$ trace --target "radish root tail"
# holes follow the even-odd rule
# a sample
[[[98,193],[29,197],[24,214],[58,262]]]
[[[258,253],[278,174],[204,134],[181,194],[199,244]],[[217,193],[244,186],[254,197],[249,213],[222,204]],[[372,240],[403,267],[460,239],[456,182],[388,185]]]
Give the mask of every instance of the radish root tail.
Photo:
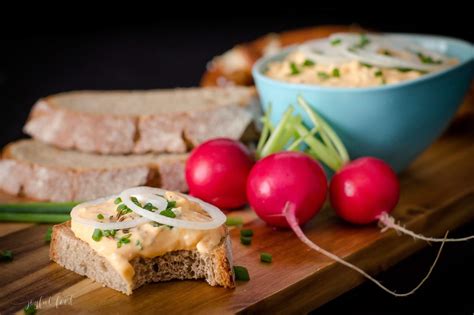
[[[429,242],[460,242],[469,240],[474,239],[474,235],[462,238],[439,238],[427,237],[423,235],[419,234],[407,229],[403,226],[396,222],[395,219],[386,212],[384,212],[378,216],[379,223],[382,228],[381,232],[384,232],[389,229],[394,229],[398,233],[400,233],[411,236],[415,239],[423,240]]]
[[[320,247],[307,238],[298,223],[295,214],[295,208],[294,204],[287,202],[283,210],[283,213],[287,221],[292,229],[299,239],[309,247],[314,250],[338,262],[359,273],[374,283],[382,289],[388,293],[394,296],[399,297],[405,297],[410,295],[416,292],[425,282],[431,274],[439,258],[445,243],[448,232],[446,232],[444,240],[441,244],[436,257],[427,274],[419,283],[416,287],[409,291],[404,293],[398,293],[389,289],[383,285],[377,280],[360,268],[348,262],[336,255]]]

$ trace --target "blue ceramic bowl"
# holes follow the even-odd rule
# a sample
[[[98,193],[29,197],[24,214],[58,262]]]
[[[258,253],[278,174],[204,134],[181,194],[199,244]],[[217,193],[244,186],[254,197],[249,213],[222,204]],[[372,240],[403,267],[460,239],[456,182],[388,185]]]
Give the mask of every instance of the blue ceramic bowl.
[[[399,34],[427,48],[459,59],[460,63],[454,67],[435,73],[425,75],[417,79],[378,87],[360,88],[341,88],[289,83],[272,79],[263,74],[269,62],[282,59],[295,48],[289,48],[276,55],[260,59],[253,67],[253,76],[264,110],[272,103],[272,121],[276,123],[290,104],[296,105],[297,96],[301,95],[319,113],[330,123],[345,144],[352,159],[362,156],[374,156],[385,160],[398,172],[403,170],[442,133],[460,105],[474,75],[474,45],[458,39],[435,36]],[[294,107],[303,115],[299,108]]]

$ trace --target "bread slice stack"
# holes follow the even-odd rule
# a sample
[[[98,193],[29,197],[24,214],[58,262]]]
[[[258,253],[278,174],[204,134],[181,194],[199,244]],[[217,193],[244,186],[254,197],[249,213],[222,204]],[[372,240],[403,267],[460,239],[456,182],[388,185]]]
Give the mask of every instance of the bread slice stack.
[[[255,88],[239,87],[222,88],[186,88],[167,90],[129,91],[89,91],[67,92],[49,96],[41,99],[34,105],[24,129],[32,138],[11,143],[4,148],[0,165],[0,189],[9,193],[35,199],[52,201],[87,200],[117,193],[131,186],[147,185],[185,192],[187,188],[184,176],[185,163],[188,153],[192,148],[209,139],[221,137],[250,140],[256,136],[256,121],[260,110]]]

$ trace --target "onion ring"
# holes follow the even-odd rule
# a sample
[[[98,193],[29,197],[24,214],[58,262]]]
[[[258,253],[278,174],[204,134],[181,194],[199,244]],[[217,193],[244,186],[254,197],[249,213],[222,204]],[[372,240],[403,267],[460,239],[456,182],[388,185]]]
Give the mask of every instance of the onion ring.
[[[131,197],[135,197],[140,200],[146,200],[146,202],[150,202],[156,206],[155,204],[159,204],[161,199],[165,200],[164,198],[157,196],[167,192],[166,190],[155,188],[141,186],[125,190],[119,195],[123,203],[134,212],[150,220],[166,225],[182,228],[198,230],[203,230],[214,229],[225,223],[226,217],[218,208],[199,199],[186,195],[186,198],[199,204],[211,217],[211,221],[207,222],[202,222],[190,221],[167,217],[158,213],[150,211],[136,205],[131,199]],[[164,210],[163,207],[158,207],[158,210]]]

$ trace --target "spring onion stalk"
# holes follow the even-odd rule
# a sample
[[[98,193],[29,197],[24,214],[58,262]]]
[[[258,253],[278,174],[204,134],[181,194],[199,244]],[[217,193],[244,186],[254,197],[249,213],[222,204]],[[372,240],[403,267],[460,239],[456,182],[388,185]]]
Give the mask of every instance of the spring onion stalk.
[[[273,130],[272,126],[271,121],[270,122],[272,107],[270,103],[265,114],[262,118],[261,120],[263,125],[260,139],[259,139],[256,151],[257,153],[261,151],[265,142],[268,138],[270,134]]]
[[[280,121],[274,128],[270,128],[269,117],[270,113],[268,110],[266,115],[262,120],[264,124],[264,128],[257,147],[257,153],[258,159],[274,153],[285,150],[292,151],[303,151],[309,154],[326,165],[334,171],[338,170],[350,160],[348,153],[344,145],[336,133],[322,117],[318,115],[304,99],[298,96],[298,105],[309,118],[313,126],[305,126],[300,115],[293,115],[294,108],[290,105],[283,115]],[[301,147],[304,143],[307,147]]]
[[[38,213],[61,214],[69,214],[72,208],[78,204],[77,202],[57,202],[59,203],[51,202],[29,202],[27,203],[6,203],[0,204],[0,213],[6,212],[11,213]]]
[[[318,129],[319,128],[315,127],[309,131],[306,132],[306,134],[302,135],[286,149],[289,151],[298,151],[299,146],[305,142],[308,138],[313,137],[315,136],[318,131]]]
[[[339,160],[341,158],[340,157],[336,149],[330,139],[325,130],[322,122],[316,114],[308,107],[303,107],[302,105],[303,108],[307,113],[310,118],[310,119],[318,130],[319,131],[319,135],[323,142],[326,146],[329,151],[328,154],[330,154]]]
[[[22,213],[4,212],[0,212],[0,221],[21,222],[47,223],[61,223],[70,220],[69,214],[62,214],[40,213]]]
[[[309,153],[314,156],[319,160],[325,164],[330,168],[334,170],[338,169],[340,164],[339,160],[337,156],[332,154],[332,153],[320,140],[315,137],[311,137],[306,139],[305,143],[310,147]],[[307,133],[307,129],[302,125],[295,126],[295,127],[300,135],[301,136]]]
[[[316,112],[312,110],[307,102],[300,96],[298,98],[298,103],[305,111],[313,122],[315,122],[321,126],[321,133],[325,136],[321,136],[323,137],[327,136],[334,147],[334,149],[338,152],[343,164],[347,163],[350,159],[347,151],[344,145],[333,129],[321,118]]]
[[[290,124],[288,124],[292,119],[293,108],[291,105],[285,112],[279,124],[277,125],[265,144],[259,154],[259,158],[264,157],[274,152],[278,152],[280,147],[284,147],[286,144],[285,139],[289,140],[288,137],[289,132],[288,128]]]

